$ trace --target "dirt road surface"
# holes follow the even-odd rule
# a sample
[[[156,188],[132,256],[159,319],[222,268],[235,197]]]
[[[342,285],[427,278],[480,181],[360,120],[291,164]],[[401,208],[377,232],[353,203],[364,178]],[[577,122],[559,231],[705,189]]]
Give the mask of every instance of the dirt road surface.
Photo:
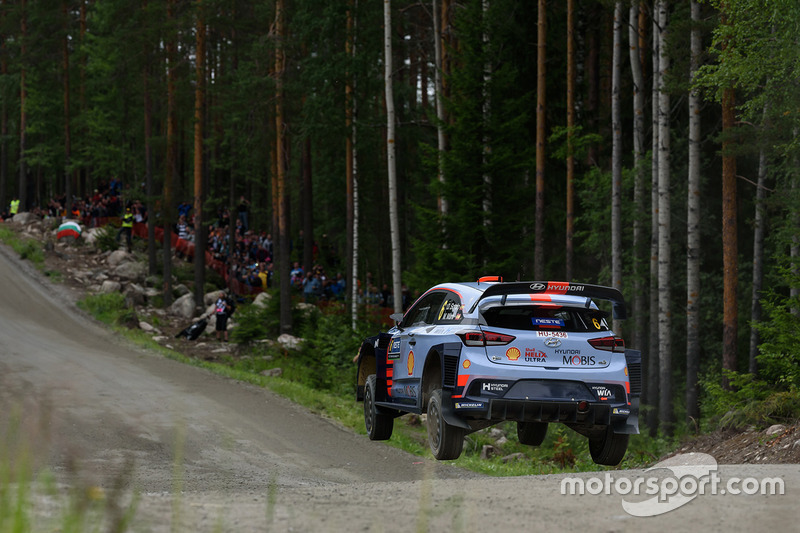
[[[678,471],[612,471],[587,474],[489,478],[406,453],[343,429],[265,390],[221,377],[127,345],[77,311],[60,288],[48,283],[5,246],[0,248],[0,411],[5,417],[18,408],[38,465],[49,467],[63,484],[98,486],[108,493],[119,479],[127,495],[140,494],[133,531],[176,532],[214,531],[375,532],[442,531],[468,532],[557,530],[562,531],[735,531],[756,530],[795,531],[800,520],[800,465],[723,465],[717,470],[723,478],[781,479],[784,495],[704,494],[669,512],[656,505],[657,516],[634,517],[623,509],[623,499],[640,502],[651,496],[622,496],[626,483],[615,485],[612,480],[663,479]],[[563,479],[576,476],[595,492],[606,474],[612,478],[602,494],[563,495]],[[41,512],[53,512],[40,502]],[[132,473],[125,472],[132,460]]]

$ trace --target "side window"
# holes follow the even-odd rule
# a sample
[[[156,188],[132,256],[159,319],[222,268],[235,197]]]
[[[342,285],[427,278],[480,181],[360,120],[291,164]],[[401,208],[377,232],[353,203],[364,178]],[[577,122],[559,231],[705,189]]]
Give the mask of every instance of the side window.
[[[402,326],[407,327],[415,325],[433,324],[436,321],[437,315],[440,310],[444,295],[440,292],[434,292],[421,299],[407,314],[407,319],[403,321]]]
[[[438,315],[436,319],[436,323],[445,324],[459,323],[463,317],[463,307],[461,304],[460,298],[455,293],[447,293],[438,311]]]

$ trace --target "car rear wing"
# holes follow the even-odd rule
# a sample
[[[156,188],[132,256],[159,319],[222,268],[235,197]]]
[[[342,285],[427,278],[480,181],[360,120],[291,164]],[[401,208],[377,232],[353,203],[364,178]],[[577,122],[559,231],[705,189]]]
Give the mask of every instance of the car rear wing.
[[[505,296],[515,294],[550,294],[579,296],[594,299],[606,300],[612,302],[613,315],[614,319],[627,319],[627,312],[625,302],[621,292],[615,288],[603,286],[577,283],[547,281],[549,282],[516,282],[491,284],[476,301],[469,312],[474,311],[480,301],[490,296]]]

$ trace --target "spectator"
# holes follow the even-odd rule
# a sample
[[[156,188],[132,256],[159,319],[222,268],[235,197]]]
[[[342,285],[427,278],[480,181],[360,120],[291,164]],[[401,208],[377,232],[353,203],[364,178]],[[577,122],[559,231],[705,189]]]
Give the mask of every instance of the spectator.
[[[218,299],[215,305],[216,327],[215,326],[217,340],[221,340],[224,335],[224,341],[229,342],[227,327],[228,318],[235,312],[235,305],[232,300],[228,297],[224,291],[221,291]]]
[[[248,207],[250,203],[244,196],[240,196],[240,201],[237,207],[238,217],[239,221],[241,221],[242,226],[245,232],[249,229],[248,220]]]
[[[322,291],[322,286],[318,273],[316,276],[313,272],[307,272],[303,285],[304,303],[316,303]]]

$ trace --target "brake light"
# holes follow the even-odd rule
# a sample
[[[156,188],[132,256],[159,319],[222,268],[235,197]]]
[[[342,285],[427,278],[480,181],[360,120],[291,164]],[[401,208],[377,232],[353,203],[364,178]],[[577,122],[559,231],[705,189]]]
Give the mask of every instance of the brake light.
[[[590,339],[588,341],[595,349],[612,352],[621,353],[625,352],[624,338],[613,336]]]
[[[515,336],[491,332],[475,331],[465,331],[457,334],[465,346],[499,346],[506,345],[515,340]]]

